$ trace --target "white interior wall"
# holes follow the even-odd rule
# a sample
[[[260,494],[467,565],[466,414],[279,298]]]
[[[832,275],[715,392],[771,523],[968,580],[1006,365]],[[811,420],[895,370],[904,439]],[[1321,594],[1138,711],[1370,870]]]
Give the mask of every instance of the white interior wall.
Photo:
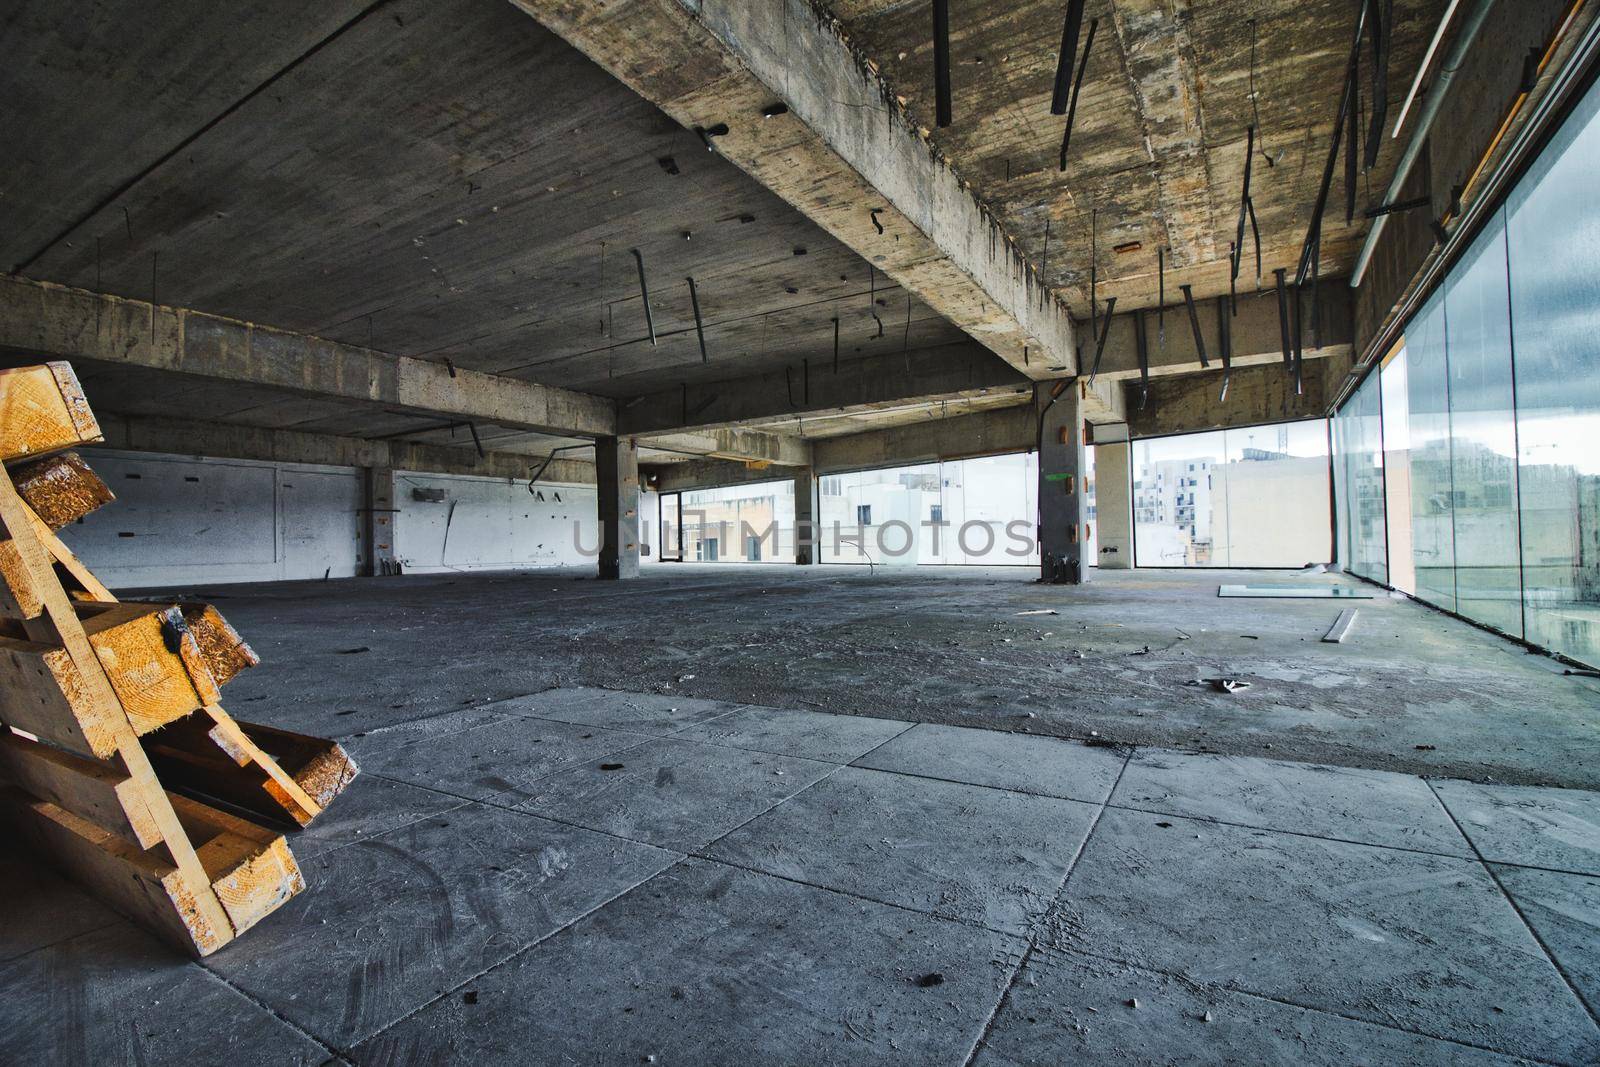
[[[599,541],[597,495],[595,487],[540,482],[530,494],[526,481],[453,475],[424,474],[396,471],[395,506],[398,510],[394,550],[406,571],[419,573],[557,565],[596,566]],[[415,498],[414,491],[443,492],[444,500],[426,502]]]
[[[89,449],[84,456],[118,499],[63,530],[61,537],[110,588],[128,588],[354,576],[359,565],[362,492],[360,472],[354,469],[201,458]]]
[[[63,539],[110,588],[167,587],[354,576],[361,570],[362,471],[355,469],[88,449],[84,455],[118,499],[62,531]],[[534,496],[522,480],[396,472],[395,552],[409,573],[564,565],[594,567],[599,540],[595,487],[540,483]],[[413,488],[444,494],[441,502],[414,499]]]

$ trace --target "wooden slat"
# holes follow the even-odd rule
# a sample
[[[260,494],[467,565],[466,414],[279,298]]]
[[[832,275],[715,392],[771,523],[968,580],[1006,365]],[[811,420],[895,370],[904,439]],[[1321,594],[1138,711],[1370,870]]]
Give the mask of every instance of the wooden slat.
[[[17,466],[11,473],[18,492],[33,511],[53,531],[57,531],[113,501],[114,495],[77,452],[69,451]]]
[[[77,754],[103,759],[115,756],[125,719],[119,725],[120,709],[107,709],[83,692],[80,674],[65,648],[0,635],[0,721]]]
[[[0,780],[6,780],[35,797],[50,802],[104,828],[145,850],[154,847],[162,839],[137,784],[111,764],[90,760],[17,735],[9,731],[0,731]]]
[[[43,604],[34,589],[17,547],[4,532],[0,530],[0,616],[19,619],[35,619],[43,613]],[[71,591],[77,598],[114,603],[116,599],[59,539],[46,523],[24,501],[23,505],[30,525],[58,568],[71,583]]]
[[[7,462],[74,447],[82,443],[101,440],[101,432],[70,364],[56,362],[9,370],[0,370],[0,459]]]
[[[225,684],[242,670],[259,665],[261,659],[213,605],[198,603],[185,603],[178,606],[186,623],[196,642],[201,656],[217,686]]]
[[[232,922],[236,935],[242,933],[306,887],[303,877],[284,836],[262,828],[240,818],[185,797],[173,795],[169,799],[193,841],[198,842],[197,854],[212,880],[212,886]]]
[[[212,913],[179,870],[150,852],[139,850],[108,831],[56,805],[13,789],[0,790],[0,819],[8,823],[20,839],[69,876],[122,913],[161,934],[182,949],[203,956],[226,944],[233,936],[232,922],[220,905]],[[204,896],[217,900],[208,880],[201,885]]]
[[[359,775],[359,767],[338,742],[241,720],[235,720],[240,729],[262,750],[271,755],[286,772],[322,807],[326,807]]]
[[[77,606],[86,633],[108,675],[125,712],[138,734],[145,734],[215,701],[219,695],[194,639],[175,606],[128,603],[83,603]]]
[[[44,605],[43,616],[23,623],[30,641],[62,646],[69,657],[74,678],[73,701],[79,718],[101,722],[114,733],[115,749],[129,776],[137,783],[163,840],[159,848],[176,868],[183,894],[177,925],[193,932],[192,942],[200,952],[210,951],[231,937],[231,923],[159,783],[134,730],[68,596],[55,575],[53,561],[34,531],[37,518],[17,494],[7,471],[0,464],[0,527],[17,545],[28,580]],[[79,818],[57,808],[70,819]]]
[[[243,766],[250,762],[266,773],[269,779],[262,786],[300,825],[305,826],[321,814],[321,806],[269,755],[258,746],[219,705],[212,704],[203,709],[214,722],[210,735],[216,744]]]

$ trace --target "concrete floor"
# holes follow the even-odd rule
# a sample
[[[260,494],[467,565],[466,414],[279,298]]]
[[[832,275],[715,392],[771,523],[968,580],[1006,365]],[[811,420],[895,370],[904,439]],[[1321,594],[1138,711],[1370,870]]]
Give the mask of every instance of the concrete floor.
[[[1083,588],[1040,586],[1027,568],[880,568],[758,565],[658,565],[633,583],[604,583],[569,572],[417,577],[188,590],[196,598],[214,600],[266,660],[229,686],[226,703],[237,714],[324,735],[346,736],[364,729],[558,686],[582,685],[1081,738],[1090,738],[1515,783],[1600,788],[1600,679],[1563,675],[1561,663],[1378,588],[1370,601],[1219,599],[1218,583],[1301,581],[1287,572],[1102,571]],[[1354,630],[1342,645],[1319,640],[1346,605],[1360,611]],[[1252,689],[1230,696],[1186,683],[1218,675],[1250,680]],[[1361,586],[1353,580],[1314,575],[1312,584]]]
[[[1596,1063],[1600,1048],[1600,792],[1503,784],[1487,777],[1589,784],[1596,710],[1592,680],[1564,676],[1547,660],[1408,602],[1369,600],[1345,645],[1320,644],[1336,602],[1215,600],[1216,574],[1116,574],[1086,589],[1039,588],[1015,572],[665,570],[625,588],[546,574],[219,589],[218,603],[268,660],[230,686],[227,703],[240,715],[343,736],[366,772],[320,822],[293,839],[309,888],[242,939],[201,964],[183,961],[64,882],[0,855],[0,1063],[879,1063]],[[1256,682],[1226,698],[1182,683],[1221,672]],[[1102,735],[1086,745],[1022,731]],[[1424,779],[1390,767],[1460,771]]]

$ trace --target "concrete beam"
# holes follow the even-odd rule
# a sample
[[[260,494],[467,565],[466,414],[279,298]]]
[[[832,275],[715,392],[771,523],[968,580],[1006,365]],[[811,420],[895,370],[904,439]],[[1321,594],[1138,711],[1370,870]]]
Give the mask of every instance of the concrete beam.
[[[720,459],[768,463],[792,467],[806,467],[810,461],[810,448],[806,441],[797,437],[737,427],[724,427],[656,435],[640,441],[643,447]]]
[[[994,217],[912,122],[875,66],[845,40],[838,24],[808,0],[511,0],[685,127],[728,132],[710,139],[719,152],[1030,379],[1056,377],[1076,371],[1074,328],[1068,309],[1039,279],[1032,265]]]
[[[1352,362],[1348,346],[1341,354],[1304,363],[1302,395],[1296,395],[1291,374],[1279,364],[1236,368],[1231,376],[1227,399],[1219,401],[1220,373],[1211,373],[1153,380],[1147,405],[1140,411],[1136,400],[1128,405],[1128,423],[1131,436],[1136,438],[1249,426],[1324,416]]]
[[[1272,290],[1239,294],[1238,313],[1230,321],[1233,367],[1282,362],[1282,340],[1276,293]],[[1321,347],[1313,347],[1311,292],[1303,292],[1304,356],[1309,360],[1349,353],[1354,335],[1352,294],[1344,279],[1322,279],[1316,294],[1320,309]],[[1157,310],[1144,311],[1151,377],[1193,373],[1202,370],[1186,308],[1181,302],[1165,309],[1165,343],[1161,340]],[[1136,314],[1114,314],[1096,379],[1138,380],[1139,370],[1136,331]],[[1219,300],[1198,302],[1197,315],[1211,369],[1220,372]],[[1086,375],[1094,362],[1094,347],[1086,340],[1083,359]]]
[[[107,447],[165,454],[349,467],[398,469],[422,473],[461,474],[524,480],[541,461],[538,457],[495,452],[480,457],[475,450],[399,441],[373,440],[171,418],[128,416],[102,411],[96,413]],[[558,458],[552,462],[540,481],[567,484],[595,485],[593,462]]]
[[[593,437],[615,432],[615,402],[605,398],[381,352],[204,313],[5,276],[0,279],[0,346],[47,358],[88,359],[294,391],[309,396],[334,397],[395,410],[459,418],[549,433]]]
[[[708,459],[656,465],[641,464],[641,479],[648,477],[648,487],[654,491],[667,493],[792,479],[795,475],[793,469],[757,466],[728,460]]]
[[[1027,384],[1027,379],[993,358],[992,354],[976,343],[967,342],[904,353],[841,361],[837,374],[829,362],[786,376],[780,372],[720,381],[657,393],[622,402],[618,414],[619,432],[648,438],[656,431],[723,426],[803,414],[860,412],[910,401],[955,400]]]
[[[819,474],[824,474],[1027,451],[1037,447],[1037,422],[1031,405],[987,411],[856,434],[813,441],[813,469]]]

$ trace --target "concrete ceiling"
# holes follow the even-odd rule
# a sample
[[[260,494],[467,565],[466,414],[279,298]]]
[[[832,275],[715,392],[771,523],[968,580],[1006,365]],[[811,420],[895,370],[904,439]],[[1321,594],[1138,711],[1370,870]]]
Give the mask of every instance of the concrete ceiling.
[[[24,276],[257,321],[350,343],[617,397],[833,358],[835,316],[845,357],[960,342],[964,336],[584,57],[502,0],[397,0],[369,5],[276,2],[253,6],[251,18],[193,17],[185,9],[67,0],[6,17],[1,39],[26,61],[0,69],[0,90],[31,105],[5,109],[0,135],[19,161],[0,200],[4,255]],[[644,256],[658,343],[649,344],[634,260],[635,246]],[[701,361],[686,278],[695,276],[710,357]]]
[[[71,0],[38,6],[0,0],[1,109],[0,262],[22,277],[241,319],[357,346],[620,399],[730,395],[732,379],[779,388],[834,361],[848,360],[936,364],[972,341],[775,193],[507,0],[264,0],[243,10]],[[1065,175],[1055,166],[1063,120],[1048,114],[1064,0],[951,0],[955,123],[930,138],[1044,278],[1086,320],[1092,215],[1097,213],[1100,292],[1123,311],[1156,304],[1156,249],[1169,248],[1168,303],[1185,281],[1203,298],[1225,293],[1254,79],[1262,133],[1253,186],[1267,272],[1298,257],[1327,148],[1356,0],[1216,0],[1089,0],[1087,16],[1100,18]],[[195,378],[154,368],[81,367],[92,401],[105,410],[334,435],[471,446],[467,423],[275,388]],[[827,4],[854,48],[872,59],[914,118],[931,127],[931,24],[927,2],[837,0]],[[849,404],[814,414],[743,419],[743,427],[812,440],[1025,403],[1029,392],[1011,371],[994,387]],[[1389,96],[1398,105],[1445,0],[1398,0]],[[480,421],[474,426],[485,449],[534,456],[578,440]],[[1347,270],[1365,224],[1343,225],[1341,168],[1323,240],[1323,273]],[[1360,178],[1358,209],[1385,184],[1400,142],[1387,140],[1375,171]],[[643,255],[658,343],[649,343],[633,248]],[[709,358],[700,355],[686,277],[696,279]],[[1258,285],[1251,263],[1240,288]],[[687,457],[656,448],[656,461]]]
[[[1229,255],[1240,203],[1247,130],[1258,108],[1260,128],[1251,190],[1261,232],[1264,287],[1272,286],[1274,267],[1294,269],[1306,234],[1332,133],[1358,2],[1346,0],[1088,0],[1082,32],[1099,19],[1079,101],[1066,173],[1058,169],[1064,119],[1049,112],[1066,4],[1063,0],[950,0],[953,124],[930,132],[932,141],[992,209],[1035,265],[1081,317],[1087,319],[1091,261],[1098,264],[1099,298],[1117,296],[1119,310],[1157,305],[1157,249],[1168,248],[1167,301],[1179,300],[1177,285],[1190,282],[1198,299],[1228,291]],[[824,0],[852,44],[878,65],[915,120],[932,129],[934,84],[930,4],[903,0]],[[1356,222],[1345,226],[1343,165],[1337,167],[1322,242],[1322,274],[1348,274],[1366,227],[1360,213],[1381,196],[1404,142],[1387,137],[1376,167],[1358,179]],[[1445,0],[1396,0],[1389,84],[1390,127],[1445,5]],[[1238,281],[1242,291],[1258,288],[1252,246],[1247,263]],[[1364,54],[1363,115],[1367,114],[1369,48]],[[1091,258],[1094,214],[1098,214],[1098,257]],[[1253,38],[1255,107],[1250,100]]]

